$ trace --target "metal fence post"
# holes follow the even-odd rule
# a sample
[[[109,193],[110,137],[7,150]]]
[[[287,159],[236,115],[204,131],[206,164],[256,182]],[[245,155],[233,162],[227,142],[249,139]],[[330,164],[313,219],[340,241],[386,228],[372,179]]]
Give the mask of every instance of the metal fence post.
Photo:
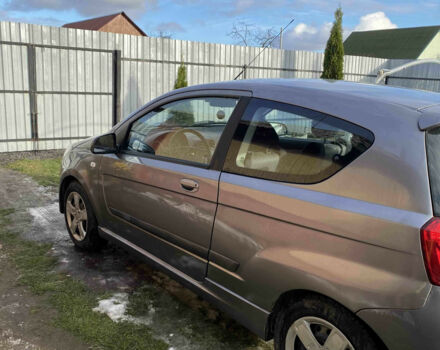
[[[112,126],[116,125],[121,119],[121,50],[114,50],[112,54],[112,96]]]
[[[37,89],[36,72],[36,61],[35,46],[31,45],[27,45],[28,70],[28,74],[29,96],[30,107],[31,125],[31,139],[32,137],[34,151],[38,150],[38,144],[37,142],[39,137],[38,134],[38,119],[37,98],[36,93]]]

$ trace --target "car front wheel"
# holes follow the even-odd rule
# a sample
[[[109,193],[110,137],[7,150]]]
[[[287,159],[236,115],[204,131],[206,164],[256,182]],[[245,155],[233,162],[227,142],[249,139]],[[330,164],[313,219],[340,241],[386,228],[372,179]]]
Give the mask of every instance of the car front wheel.
[[[84,190],[80,184],[76,182],[72,182],[68,186],[64,196],[65,200],[64,206],[65,210],[65,221],[70,236],[74,244],[79,248],[86,250],[99,250],[106,242],[98,234],[98,228],[97,221],[90,202]]]

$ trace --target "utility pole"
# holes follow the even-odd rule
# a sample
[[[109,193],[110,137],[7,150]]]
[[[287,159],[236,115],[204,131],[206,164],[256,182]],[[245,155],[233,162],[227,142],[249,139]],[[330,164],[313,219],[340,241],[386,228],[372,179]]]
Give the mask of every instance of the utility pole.
[[[283,29],[281,26],[280,35],[280,49],[283,49]]]

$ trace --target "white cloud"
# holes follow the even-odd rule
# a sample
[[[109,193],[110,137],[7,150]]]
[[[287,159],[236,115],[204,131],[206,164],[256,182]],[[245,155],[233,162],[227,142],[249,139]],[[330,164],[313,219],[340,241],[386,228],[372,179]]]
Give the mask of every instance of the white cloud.
[[[320,26],[312,25],[304,23],[300,23],[290,30],[285,33],[284,38],[284,48],[292,50],[301,50],[320,51],[324,50],[333,24],[328,21]],[[354,30],[359,31],[385,29],[397,28],[397,25],[391,22],[384,12],[380,11],[362,16]],[[344,28],[343,37],[343,41],[350,34],[353,29],[351,28]]]
[[[11,11],[22,11],[39,10],[46,9],[56,11],[74,9],[81,15],[86,16],[101,16],[124,11],[135,17],[139,14],[144,12],[149,7],[154,7],[158,0],[77,0],[73,1],[69,0],[23,0],[17,1],[9,0],[3,5],[4,9]]]
[[[23,23],[43,23],[47,25],[58,26],[59,26],[65,23],[65,22],[58,18],[53,17],[35,16],[30,16],[26,17],[25,15],[19,16],[17,16],[10,12],[4,11],[0,11],[0,21],[22,22]]]
[[[295,35],[299,37],[307,35],[313,35],[317,33],[318,31],[319,30],[315,27],[308,25],[304,23],[300,23],[293,29],[294,35]]]
[[[371,13],[361,17],[359,24],[355,27],[354,31],[366,31],[371,30],[390,29],[397,28],[397,25],[391,22],[391,20],[387,17],[385,13],[381,11],[377,12]]]
[[[328,22],[320,26],[315,26],[302,23],[297,24],[294,28],[286,32],[284,36],[284,43],[283,48],[287,49],[296,50],[310,50],[314,51],[319,50],[323,50],[327,41],[332,27],[332,23]]]

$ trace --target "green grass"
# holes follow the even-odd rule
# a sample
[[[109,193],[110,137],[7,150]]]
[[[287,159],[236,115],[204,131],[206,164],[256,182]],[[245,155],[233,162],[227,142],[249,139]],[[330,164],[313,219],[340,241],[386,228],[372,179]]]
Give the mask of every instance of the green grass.
[[[50,253],[51,245],[33,242],[22,239],[15,233],[7,229],[11,223],[9,215],[13,213],[13,209],[0,209],[0,240],[9,257],[15,265],[20,275],[18,282],[26,286],[34,293],[45,296],[48,303],[58,312],[54,321],[56,325],[76,335],[95,348],[103,349],[126,350],[146,349],[153,350],[164,350],[169,347],[163,341],[154,339],[149,328],[145,326],[126,322],[115,323],[105,315],[92,311],[97,305],[98,300],[108,296],[88,289],[83,283],[65,275],[53,272],[57,261]]]
[[[47,159],[23,159],[11,162],[6,165],[7,168],[18,171],[30,176],[42,186],[58,186],[59,182],[60,173],[61,167],[61,158],[49,158]]]
[[[172,296],[168,293],[163,293],[163,289],[156,286],[152,282],[139,287],[129,295],[129,301],[127,311],[128,314],[135,317],[143,317],[148,314],[152,307],[157,313],[161,313],[159,317],[153,317],[153,322],[157,323],[156,328],[160,328],[162,332],[169,333],[178,332],[193,343],[208,349],[218,348],[221,343],[221,349],[230,349],[249,350],[253,349],[266,350],[274,349],[269,344],[265,343],[255,335],[250,332],[225,315],[212,308],[205,302],[199,302],[195,300],[188,300],[192,297],[187,294],[177,297],[176,295]],[[186,302],[172,302],[177,298],[178,300],[187,299]],[[167,277],[162,283],[167,283]]]

